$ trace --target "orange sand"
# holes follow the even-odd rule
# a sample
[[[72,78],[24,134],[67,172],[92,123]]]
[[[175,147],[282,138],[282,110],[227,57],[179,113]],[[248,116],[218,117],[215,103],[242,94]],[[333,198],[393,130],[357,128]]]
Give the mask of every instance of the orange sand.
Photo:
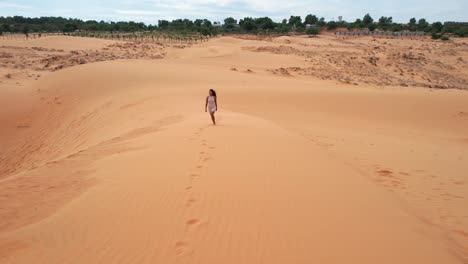
[[[12,52],[25,52],[25,48],[41,58],[24,65],[21,71],[10,65],[22,63],[6,57],[0,80],[0,220],[0,263],[383,263],[466,263],[468,259],[468,178],[468,92],[461,90],[466,88],[467,43],[460,40],[442,46],[441,42],[410,40],[387,40],[379,45],[391,51],[378,55],[385,60],[362,59],[363,69],[378,68],[362,74],[342,66],[336,53],[345,61],[375,47],[372,38],[340,40],[326,36],[311,39],[300,37],[279,37],[270,41],[245,40],[223,37],[183,49],[160,46],[151,46],[66,37],[49,37],[20,44],[10,41],[0,42]],[[37,68],[44,56],[55,53],[49,49],[85,52],[94,51],[85,63],[74,64],[63,58],[53,62],[64,66],[57,69]],[[389,55],[394,46],[422,49],[423,45],[436,46],[424,64],[400,62]],[[204,108],[204,99],[210,87],[218,91],[218,126],[212,126]],[[422,78],[430,75],[440,85],[450,85],[460,89],[432,90]],[[382,60],[402,69],[406,87],[401,85],[400,71],[385,70]],[[445,70],[440,63],[452,67],[449,82],[443,75]],[[419,69],[415,77],[405,70],[413,64]],[[388,75],[386,81],[373,77],[371,73]],[[45,48],[44,55],[37,55],[37,47]],[[327,51],[333,59],[326,63]],[[128,57],[126,50],[139,56]],[[118,49],[109,51],[111,45],[118,45]],[[27,76],[39,72],[40,78]],[[13,76],[5,77],[8,71],[15,72]]]

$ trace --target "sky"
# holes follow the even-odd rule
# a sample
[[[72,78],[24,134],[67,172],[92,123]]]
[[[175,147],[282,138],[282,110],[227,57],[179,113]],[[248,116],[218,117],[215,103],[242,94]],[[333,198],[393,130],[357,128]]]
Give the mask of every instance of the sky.
[[[345,21],[353,21],[357,18],[361,18],[368,12],[375,20],[382,16],[392,16],[394,22],[407,22],[411,17],[426,18],[429,22],[442,21],[455,21],[468,22],[468,0],[446,0],[442,1],[426,0],[383,0],[379,1],[371,0],[224,0],[181,0],[177,1],[161,0],[142,0],[138,1],[124,0],[77,0],[73,1],[61,0],[0,0],[0,16],[9,16],[18,15],[30,17],[51,16],[60,16],[70,18],[78,18],[86,20],[123,21],[129,21],[144,22],[148,24],[157,24],[158,20],[171,20],[181,18],[195,19],[200,18],[206,18],[213,21],[222,21],[227,17],[233,17],[239,19],[246,17],[258,17],[267,16],[278,22],[293,15],[299,15],[303,18],[308,14],[314,14],[327,20],[337,20],[340,15]]]

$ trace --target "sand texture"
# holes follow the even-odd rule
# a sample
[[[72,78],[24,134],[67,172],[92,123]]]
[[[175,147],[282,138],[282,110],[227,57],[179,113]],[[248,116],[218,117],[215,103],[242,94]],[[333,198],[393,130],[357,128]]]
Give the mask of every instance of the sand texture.
[[[182,48],[159,44],[137,43],[59,36],[24,41],[0,40],[0,263],[269,263],[370,263],[447,264],[468,262],[468,40],[454,39],[448,42],[404,39],[341,39],[325,35],[314,38],[300,36],[259,39],[220,37]],[[205,97],[211,87],[218,91],[217,125],[213,126],[204,110]]]

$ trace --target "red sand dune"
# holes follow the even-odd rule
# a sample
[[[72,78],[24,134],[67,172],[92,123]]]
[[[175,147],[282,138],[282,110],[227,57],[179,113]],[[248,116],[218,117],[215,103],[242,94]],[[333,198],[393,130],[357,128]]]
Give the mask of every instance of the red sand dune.
[[[300,54],[256,52],[244,47],[282,46],[285,37],[268,42],[222,37],[184,50],[165,48],[166,58],[154,60],[112,60],[74,66],[52,72],[47,71],[37,80],[3,78],[0,84],[0,125],[0,263],[446,263],[466,263],[468,246],[467,176],[468,164],[468,92],[456,89],[436,90],[419,87],[386,86],[371,84],[350,85],[336,79],[322,80],[315,75],[273,74],[272,69],[311,66]],[[355,45],[372,39],[337,44],[333,37],[315,38],[289,37],[291,49],[315,49],[313,45]],[[210,87],[218,90],[218,126],[212,126],[204,108],[204,99]],[[76,38],[41,39],[43,47],[67,49]],[[103,41],[86,39],[86,47],[101,51]],[[387,40],[414,45],[420,45],[418,41]],[[308,59],[321,59],[321,54]]]

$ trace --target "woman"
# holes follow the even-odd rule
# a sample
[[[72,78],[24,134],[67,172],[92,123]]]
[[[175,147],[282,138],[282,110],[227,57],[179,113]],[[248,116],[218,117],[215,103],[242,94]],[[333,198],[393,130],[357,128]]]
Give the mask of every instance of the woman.
[[[212,89],[209,90],[209,95],[206,99],[205,110],[205,112],[209,111],[213,124],[214,125],[216,125],[215,117],[214,115],[217,110],[217,99],[216,92]]]

